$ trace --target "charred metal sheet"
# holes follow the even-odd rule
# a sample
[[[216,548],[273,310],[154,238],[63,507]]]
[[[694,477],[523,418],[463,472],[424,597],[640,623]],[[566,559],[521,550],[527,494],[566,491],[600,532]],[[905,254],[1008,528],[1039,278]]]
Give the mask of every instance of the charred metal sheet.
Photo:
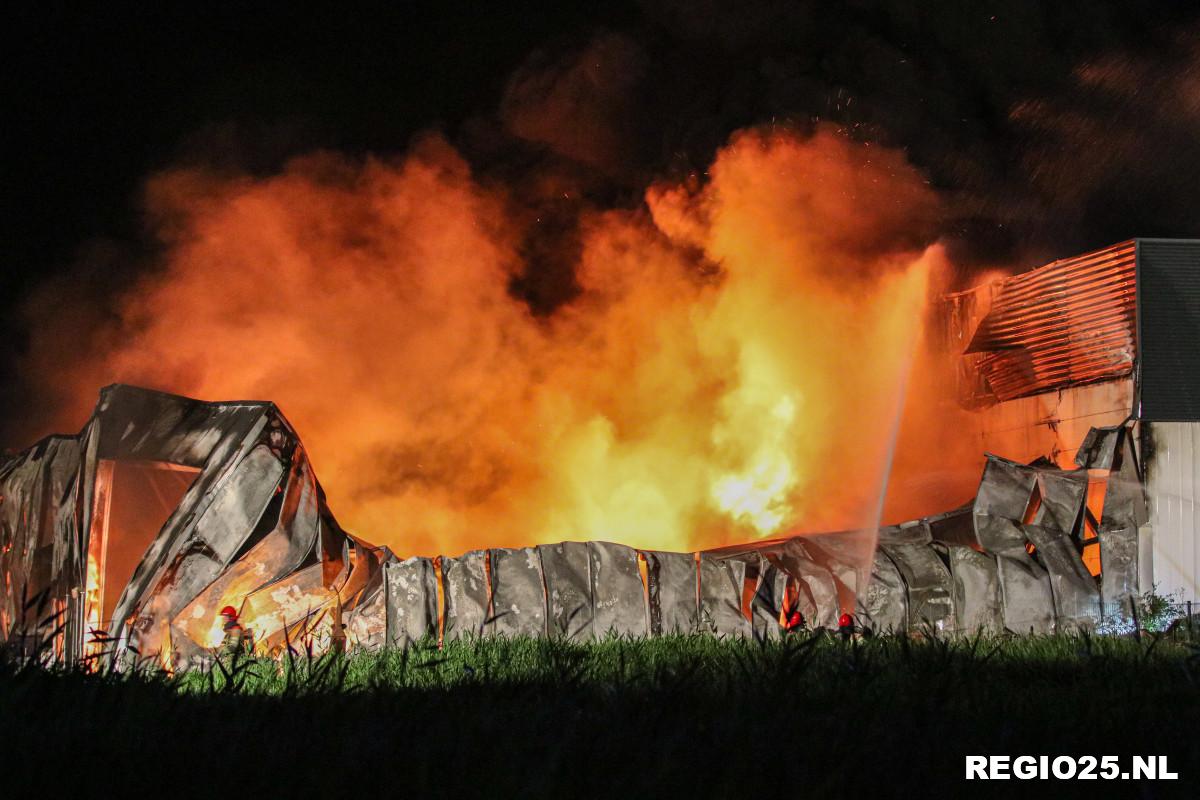
[[[925,518],[932,540],[954,545],[962,545],[973,548],[980,547],[975,531],[973,515],[973,503],[969,503],[959,508],[951,511]]]
[[[257,641],[264,649],[281,648],[288,642],[303,649],[311,645],[318,650],[327,645],[335,613],[339,611],[332,601],[335,596],[323,583],[321,565],[317,563],[290,574],[281,580],[255,591],[245,598],[240,609],[244,618],[253,619]],[[158,651],[157,645],[150,653]]]
[[[1039,470],[1037,475],[1040,503],[1031,524],[1055,529],[1070,535],[1077,535],[1083,525],[1084,511],[1088,488],[1088,475],[1086,470],[1067,471],[1049,470]]]
[[[287,537],[273,532],[264,538],[224,571],[186,606],[174,619],[173,626],[196,643],[207,646],[213,646],[212,638],[219,625],[219,610],[226,605],[239,607],[246,597],[259,589],[276,581],[292,570],[280,573],[280,566],[287,555]]]
[[[764,558],[759,565],[759,575],[751,605],[753,635],[758,640],[779,638],[783,631],[780,621],[780,616],[784,607],[788,575]]]
[[[949,632],[955,629],[951,576],[947,567],[929,544],[902,543],[881,545],[881,549],[889,556],[900,572],[907,589],[907,611],[908,629],[915,631]]]
[[[585,640],[592,638],[593,609],[592,602],[590,556],[585,542],[564,542],[559,544],[540,545],[536,548],[539,554],[546,587],[548,612],[547,619],[548,636],[572,640]]]
[[[989,288],[990,304],[965,350],[971,368],[976,371],[995,398],[1003,401],[1073,385],[1121,377],[1133,371],[1136,338],[1136,260],[1134,239],[1096,251],[1056,262],[1005,279]]]
[[[203,652],[221,632],[215,611],[227,603],[243,610],[264,647],[278,647],[288,635],[339,637],[343,623],[351,640],[367,647],[381,639],[401,646],[437,631],[441,595],[445,638],[482,632],[591,639],[611,632],[636,636],[704,628],[722,635],[777,636],[780,613],[800,611],[807,625],[833,627],[843,609],[856,608],[862,621],[882,631],[926,624],[966,631],[1003,625],[1017,631],[1054,629],[1056,605],[1063,628],[1089,618],[1095,606],[1072,549],[1082,524],[1087,475],[989,457],[976,500],[962,509],[879,530],[855,531],[743,545],[701,555],[646,552],[644,584],[635,549],[608,543],[566,543],[443,559],[443,584],[428,559],[400,562],[338,528],[294,431],[270,403],[206,403],[125,387],[108,387],[89,425],[76,437],[50,437],[24,453],[0,459],[0,562],[6,589],[0,609],[0,635],[10,641],[20,623],[19,592],[45,591],[54,609],[67,617],[65,657],[77,657],[85,622],[81,596],[92,527],[104,534],[116,460],[156,461],[200,470],[124,588],[115,611],[120,647],[153,653],[159,646],[180,654]],[[1112,463],[1100,533],[1105,599],[1128,598],[1136,585],[1136,553],[1147,512],[1130,437],[1123,431],[1084,448],[1081,464]],[[937,542],[957,542],[987,549],[988,555]],[[1037,547],[1039,563],[1025,551],[1030,539]]]
[[[84,569],[82,544],[73,523],[76,506],[73,491],[76,484],[80,462],[79,441],[64,437],[49,437],[28,451],[8,459],[0,473],[0,578],[5,590],[0,606],[0,642],[15,634],[26,634],[39,643],[65,619],[55,619],[55,603],[66,604]]]
[[[241,441],[256,438],[257,433],[276,412],[273,404],[257,402],[237,403],[211,403],[130,386],[115,385],[102,389],[96,415],[102,420],[98,446],[98,458],[158,461],[203,468],[215,458],[221,465],[236,460],[234,453]]]
[[[841,610],[837,582],[831,572],[811,557],[802,537],[789,540],[771,558],[776,566],[784,571],[796,581],[798,608],[807,627],[835,629]]]
[[[698,630],[699,608],[698,604],[697,563],[694,554],[650,551],[640,551],[646,560],[651,635],[692,633]]]
[[[859,623],[879,633],[903,632],[908,629],[908,609],[907,590],[900,572],[890,557],[883,550],[875,551],[872,563],[871,579],[865,591],[857,597],[855,609]]]
[[[484,626],[489,614],[489,592],[486,562],[487,551],[473,551],[457,558],[441,557],[441,567],[445,602],[443,624],[443,637],[446,642],[462,636],[480,636],[484,631]]]
[[[1079,467],[1087,469],[1102,469],[1107,470],[1112,468],[1116,452],[1121,440],[1124,429],[1123,425],[1110,427],[1091,428],[1076,453],[1075,462]]]
[[[1027,540],[1019,523],[1001,516],[986,516],[976,514],[976,527],[978,538],[988,552],[996,556],[1001,586],[1006,628],[1016,633],[1052,633],[1054,628],[1054,603],[1049,577],[1045,569],[1033,561],[1026,549]]]
[[[344,619],[348,643],[353,648],[365,650],[376,650],[386,645],[387,617],[387,592],[381,580],[363,594],[354,608],[347,612]]]
[[[1044,569],[1030,560],[998,555],[997,564],[1002,590],[1005,627],[1015,633],[1049,634],[1054,632],[1054,602],[1049,577]]]
[[[267,446],[259,445],[246,455],[208,499],[207,506],[198,512],[196,521],[189,529],[187,542],[164,567],[155,573],[152,594],[138,609],[134,628],[139,634],[135,642],[142,652],[153,652],[160,646],[156,631],[182,611],[187,604],[219,576],[257,525],[284,473],[284,466]],[[117,618],[132,599],[128,591],[118,603]],[[135,573],[128,587],[146,586]],[[161,536],[155,543],[165,542]]]
[[[427,637],[433,639],[437,637],[438,615],[437,581],[433,562],[428,558],[413,557],[402,561],[388,561],[383,565],[384,583],[386,599],[386,641],[389,646],[406,647]]]
[[[1023,529],[1027,538],[1036,546],[1036,556],[1049,575],[1056,615],[1056,630],[1067,631],[1093,628],[1101,616],[1100,595],[1096,581],[1087,570],[1070,535],[1061,531],[1037,525],[1024,525]]]
[[[865,530],[803,536],[799,538],[810,557],[829,571],[834,578],[837,589],[839,609],[854,608],[857,595],[869,584],[871,555],[876,549],[876,530]],[[835,620],[841,614],[840,610],[834,616]]]
[[[745,560],[720,558],[701,552],[700,557],[700,622],[703,630],[721,636],[735,636],[750,637],[753,633],[750,619],[741,611],[747,564]]]
[[[895,544],[924,545],[932,542],[931,530],[926,520],[922,519],[890,526],[880,527],[877,541],[881,544]]]
[[[976,515],[975,520],[977,535],[985,550],[996,555],[1007,555],[1019,559],[1028,556],[1026,548],[1027,540],[1018,522],[1002,517]]]
[[[645,591],[640,574],[636,550],[623,545],[594,541],[586,543],[590,556],[593,606],[594,610],[593,633],[596,639],[611,635],[645,636],[648,632],[648,614],[645,597]]]
[[[1101,567],[1101,594],[1104,616],[1132,617],[1131,605],[1139,595],[1139,532],[1137,528],[1112,528],[1099,531]]]
[[[1100,540],[1102,578],[1101,583],[1102,602],[1105,614],[1132,619],[1132,607],[1137,598],[1151,587],[1143,585],[1140,558],[1144,541],[1143,531],[1149,519],[1149,510],[1141,473],[1133,447],[1133,437],[1129,428],[1123,427],[1106,436],[1113,444],[1098,535]]]
[[[1129,431],[1125,430],[1120,437],[1107,482],[1100,530],[1143,526],[1149,519],[1145,492],[1142,481],[1143,475],[1138,463]]]
[[[348,534],[343,542],[344,552],[342,559],[345,568],[345,577],[327,585],[336,593],[335,603],[347,610],[355,607],[373,592],[376,587],[382,585],[382,564],[394,558],[386,547],[376,548]],[[351,548],[355,554],[350,555]]]
[[[999,574],[995,557],[965,546],[947,546],[946,551],[953,583],[956,631],[969,635],[977,633],[997,633],[1004,628],[1003,610]]]
[[[1029,506],[1037,483],[1037,472],[1031,468],[988,454],[983,476],[974,503],[974,513],[998,517],[1021,522]],[[992,545],[980,538],[985,549],[993,549]]]
[[[545,636],[547,632],[546,625],[546,598],[540,561],[536,548],[529,547],[517,549],[490,549],[492,588],[492,602],[493,616],[487,627],[487,633],[511,636]]]

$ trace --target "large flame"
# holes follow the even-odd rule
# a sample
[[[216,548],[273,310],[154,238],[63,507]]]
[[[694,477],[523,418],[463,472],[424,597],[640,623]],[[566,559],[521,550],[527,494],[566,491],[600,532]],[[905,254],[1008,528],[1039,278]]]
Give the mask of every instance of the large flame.
[[[424,140],[402,161],[355,164],[327,154],[301,159],[273,178],[232,178],[194,169],[173,170],[152,180],[147,199],[166,249],[161,269],[123,299],[120,323],[94,338],[104,349],[49,378],[82,410],[97,386],[117,379],[207,398],[260,398],[275,400],[303,436],[338,519],[367,538],[403,553],[455,553],[472,548],[596,537],[645,547],[685,550],[795,531],[861,528],[876,525],[902,387],[919,335],[938,251],[927,247],[937,205],[932,192],[898,152],[855,143],[831,128],[807,136],[787,131],[743,131],[719,153],[705,177],[653,186],[639,210],[580,209],[581,245],[574,271],[579,294],[547,315],[537,317],[509,288],[526,269],[520,243],[540,221],[515,213],[505,188],[479,183],[459,156],[437,137]],[[33,352],[44,358],[53,338],[42,335]]]
[[[104,651],[104,643],[97,638],[104,626],[101,620],[102,587],[99,560],[94,548],[90,548],[87,554],[84,596],[84,613],[83,650],[85,658],[96,656]]]

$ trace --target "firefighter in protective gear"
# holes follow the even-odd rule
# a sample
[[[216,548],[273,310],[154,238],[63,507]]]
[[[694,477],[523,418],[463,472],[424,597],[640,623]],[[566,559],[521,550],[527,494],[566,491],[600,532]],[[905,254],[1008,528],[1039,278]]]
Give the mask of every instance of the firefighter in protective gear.
[[[842,639],[847,641],[854,637],[856,632],[855,629],[854,621],[851,615],[847,613],[840,614],[838,622],[838,632]]]
[[[222,654],[230,656],[239,655],[245,655],[247,651],[248,636],[246,631],[240,623],[237,610],[230,606],[226,606],[220,610],[220,614],[223,619],[223,637],[221,647]]]

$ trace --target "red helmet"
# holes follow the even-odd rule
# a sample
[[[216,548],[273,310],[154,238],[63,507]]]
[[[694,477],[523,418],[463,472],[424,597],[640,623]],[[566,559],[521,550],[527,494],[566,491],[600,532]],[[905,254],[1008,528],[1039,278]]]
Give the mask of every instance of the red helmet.
[[[230,617],[237,617],[238,615],[237,611],[231,606],[227,605],[221,609],[220,614],[221,616]]]
[[[852,617],[848,613],[843,613],[839,618],[838,623],[839,627],[845,628],[846,627],[851,627],[853,623]]]

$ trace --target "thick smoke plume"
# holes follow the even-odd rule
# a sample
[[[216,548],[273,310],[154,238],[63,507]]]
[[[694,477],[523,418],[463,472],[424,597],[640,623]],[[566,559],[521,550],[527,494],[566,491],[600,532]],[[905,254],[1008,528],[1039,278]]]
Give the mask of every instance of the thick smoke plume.
[[[78,423],[105,382],[124,381],[212,399],[273,399],[303,435],[334,510],[348,528],[403,553],[431,553],[576,538],[604,538],[647,547],[687,549],[798,531],[861,528],[876,524],[906,386],[942,257],[933,243],[942,209],[920,174],[896,151],[854,142],[837,129],[822,126],[810,133],[768,127],[739,132],[720,150],[705,175],[651,185],[640,205],[624,210],[580,209],[571,269],[578,291],[548,313],[536,314],[511,288],[528,269],[522,244],[540,220],[518,212],[504,183],[479,180],[456,150],[436,135],[423,138],[400,159],[358,161],[325,153],[294,160],[279,174],[261,178],[182,168],[159,174],[148,183],[147,202],[163,252],[156,269],[120,297],[116,318],[80,332],[50,325],[37,332],[29,359],[64,428]],[[921,385],[911,391],[906,438],[939,425]],[[947,504],[908,492],[913,504]]]

